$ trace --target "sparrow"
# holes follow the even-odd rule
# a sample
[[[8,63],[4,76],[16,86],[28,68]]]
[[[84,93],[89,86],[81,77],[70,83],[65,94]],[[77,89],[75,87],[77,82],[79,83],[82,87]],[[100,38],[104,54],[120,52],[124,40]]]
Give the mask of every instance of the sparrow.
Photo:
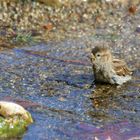
[[[95,79],[95,81],[99,82],[103,82],[113,84],[121,85],[126,82],[130,80],[131,80],[132,71],[130,70],[125,62],[125,61],[119,59],[115,59],[111,53],[111,52],[107,47],[97,46],[92,49],[90,59],[93,66],[94,75]]]

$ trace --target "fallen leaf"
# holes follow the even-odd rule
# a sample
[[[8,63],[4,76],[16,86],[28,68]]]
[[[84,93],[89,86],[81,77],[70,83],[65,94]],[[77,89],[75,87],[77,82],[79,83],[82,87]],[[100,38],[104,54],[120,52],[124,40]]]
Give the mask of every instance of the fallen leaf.
[[[67,100],[63,97],[61,97],[57,99],[62,102],[66,101]]]
[[[135,14],[137,10],[137,7],[134,5],[131,6],[131,8],[130,6],[128,10],[130,14]]]
[[[51,23],[46,23],[48,24],[44,24],[43,27],[44,29],[48,30],[52,30],[53,28],[53,24]]]

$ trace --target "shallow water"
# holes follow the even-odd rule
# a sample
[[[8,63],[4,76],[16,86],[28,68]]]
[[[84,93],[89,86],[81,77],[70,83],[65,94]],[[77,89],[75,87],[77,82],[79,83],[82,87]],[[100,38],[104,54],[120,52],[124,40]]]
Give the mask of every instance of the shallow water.
[[[127,54],[123,56],[131,66],[135,68],[133,79],[129,82],[119,87],[108,85],[94,85],[91,89],[89,87],[94,79],[92,67],[88,58],[90,47],[86,47],[86,41],[93,41],[98,44],[101,40],[93,37],[84,37],[79,39],[63,41],[64,42],[51,42],[47,44],[41,44],[20,48],[16,48],[12,50],[4,51],[0,53],[0,66],[1,70],[0,79],[0,88],[1,100],[8,98],[12,101],[18,101],[19,104],[22,100],[27,101],[27,108],[31,113],[35,121],[35,123],[31,125],[23,137],[24,140],[35,139],[39,140],[52,139],[69,139],[82,140],[86,139],[88,140],[101,139],[99,140],[110,138],[114,140],[126,140],[133,137],[137,137],[140,138],[140,85],[140,74],[138,58],[139,53],[137,50],[131,51],[127,51],[121,48],[111,48],[116,52],[120,49]],[[129,53],[135,54],[132,62],[129,58]]]

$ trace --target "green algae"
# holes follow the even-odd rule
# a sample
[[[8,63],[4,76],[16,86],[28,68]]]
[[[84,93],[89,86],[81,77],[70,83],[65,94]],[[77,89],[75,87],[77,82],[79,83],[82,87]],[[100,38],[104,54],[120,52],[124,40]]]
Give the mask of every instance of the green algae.
[[[0,138],[9,138],[18,137],[22,136],[25,132],[27,128],[28,124],[29,126],[29,121],[25,121],[21,116],[12,116],[14,117],[10,117],[6,118],[0,117]]]

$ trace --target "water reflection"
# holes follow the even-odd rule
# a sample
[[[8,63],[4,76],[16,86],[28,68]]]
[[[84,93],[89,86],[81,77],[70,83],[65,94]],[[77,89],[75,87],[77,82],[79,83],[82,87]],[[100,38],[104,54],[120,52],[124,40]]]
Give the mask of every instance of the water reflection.
[[[107,85],[108,84],[104,85],[97,84],[96,87],[91,96],[90,99],[92,102],[93,111],[89,111],[89,115],[95,119],[99,121],[105,122],[114,120],[118,121],[119,120],[126,119],[135,121],[140,121],[140,113],[138,112],[140,109],[139,110],[140,104],[139,106],[140,97],[139,93],[140,93],[139,77],[137,72],[136,71],[133,78],[134,79],[129,82],[121,86]]]

